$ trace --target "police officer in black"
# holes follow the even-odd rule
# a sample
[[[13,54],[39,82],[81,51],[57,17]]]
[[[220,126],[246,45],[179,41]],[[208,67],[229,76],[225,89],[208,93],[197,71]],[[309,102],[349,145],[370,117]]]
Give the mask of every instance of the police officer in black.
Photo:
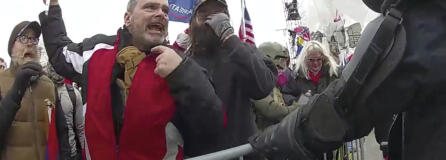
[[[271,159],[314,159],[314,155],[337,148],[344,142],[365,136],[376,126],[397,114],[398,118],[394,124],[390,134],[390,159],[419,160],[429,160],[444,159],[444,153],[446,145],[446,75],[444,69],[446,65],[446,1],[442,0],[363,0],[368,7],[382,15],[372,21],[365,29],[352,61],[347,65],[339,80],[333,81],[324,92],[311,98],[308,104],[290,114],[279,124],[266,129],[266,131],[251,138],[250,142],[255,150],[264,154]]]

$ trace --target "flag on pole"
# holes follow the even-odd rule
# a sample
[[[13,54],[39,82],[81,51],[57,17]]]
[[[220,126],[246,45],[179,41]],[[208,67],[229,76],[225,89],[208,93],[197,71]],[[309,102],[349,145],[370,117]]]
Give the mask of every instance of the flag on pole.
[[[338,10],[336,10],[336,14],[334,19],[333,22],[338,22],[342,20],[341,13],[338,12]]]
[[[174,21],[186,23],[190,23],[189,22],[192,16],[194,8],[200,1],[198,0],[168,0],[169,6],[169,12],[168,16],[170,21]]]
[[[294,33],[296,36],[296,47],[297,47],[295,55],[297,55],[296,56],[300,54],[302,50],[305,45],[306,42],[311,40],[310,32],[308,27],[304,26],[299,26],[294,29]]]
[[[250,17],[247,9],[246,4],[241,6],[244,11],[244,15],[242,18],[242,19],[239,31],[239,38],[244,42],[249,43],[255,45],[255,41],[254,37],[253,28],[252,26]]]
[[[48,107],[49,121],[49,130],[47,142],[46,155],[46,160],[57,160],[59,156],[59,147],[58,143],[56,127],[55,120],[55,115],[56,113],[54,105],[53,107]]]
[[[295,34],[296,32],[297,37],[300,37],[306,41],[310,41],[311,40],[310,31],[308,27],[304,26],[298,26],[300,27],[296,27],[294,30]]]

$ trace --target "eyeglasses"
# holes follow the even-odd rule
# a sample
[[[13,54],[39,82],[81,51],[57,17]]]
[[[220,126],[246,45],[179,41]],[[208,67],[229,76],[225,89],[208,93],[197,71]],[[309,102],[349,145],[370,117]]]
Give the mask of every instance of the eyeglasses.
[[[29,43],[33,45],[37,45],[39,41],[39,38],[31,37],[30,37],[23,35],[24,36],[19,36],[18,35],[17,40],[23,44],[29,44]]]

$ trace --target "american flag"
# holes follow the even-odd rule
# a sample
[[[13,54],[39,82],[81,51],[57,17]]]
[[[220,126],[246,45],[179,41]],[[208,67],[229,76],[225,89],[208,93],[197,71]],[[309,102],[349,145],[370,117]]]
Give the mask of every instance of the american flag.
[[[244,16],[242,19],[242,20],[239,31],[239,38],[244,42],[249,43],[255,45],[255,41],[254,37],[253,28],[251,24],[251,20],[249,16],[248,11],[245,5],[244,7]]]

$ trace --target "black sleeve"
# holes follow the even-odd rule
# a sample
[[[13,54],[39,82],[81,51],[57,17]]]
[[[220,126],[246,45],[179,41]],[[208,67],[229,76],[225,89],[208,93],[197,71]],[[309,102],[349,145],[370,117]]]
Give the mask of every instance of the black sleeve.
[[[3,151],[3,148],[6,140],[5,139],[9,129],[14,119],[16,113],[19,109],[20,108],[19,104],[18,104],[12,100],[9,95],[8,95],[1,99],[0,104],[0,151]]]
[[[224,118],[222,102],[217,95],[211,82],[206,74],[206,71],[190,58],[186,57],[182,62],[166,79],[169,85],[171,95],[172,95],[178,105],[176,116],[181,116],[174,119],[181,119],[180,124],[184,125],[177,127],[182,131],[187,130],[188,134],[193,134],[200,135],[204,133],[211,133],[219,132],[224,126]]]
[[[238,69],[238,76],[241,77],[242,82],[244,89],[252,99],[258,100],[263,98],[267,96],[272,90],[276,83],[277,79],[277,70],[272,62],[263,58],[262,54],[258,51],[256,47],[242,42],[235,36],[233,36],[226,41],[223,45],[223,49],[228,50],[232,61],[239,66]]]
[[[389,117],[385,119],[376,120],[374,125],[375,127],[374,131],[375,135],[375,138],[379,145],[382,142],[387,142],[389,141],[389,137],[390,131],[394,122],[394,121],[393,117]]]
[[[295,79],[291,78],[283,87],[282,85],[281,91],[285,94],[291,95],[292,96],[296,98],[297,99],[299,98],[302,93],[301,94],[301,89],[297,81],[297,79]]]
[[[51,6],[49,10],[47,16],[43,11],[39,16],[40,21],[42,29],[42,34],[46,50],[48,55],[49,61],[52,65],[57,73],[75,82],[80,83],[80,73],[76,72],[74,66],[73,68],[74,63],[68,63],[66,57],[63,53],[64,49],[67,45],[74,43],[68,38],[63,19],[62,18],[62,14],[60,6],[56,5],[57,6]],[[76,52],[81,57],[83,52]],[[81,63],[76,65],[82,65]]]
[[[431,82],[426,82],[433,77],[440,78],[438,75],[443,75],[441,74],[431,74],[436,71],[440,73],[444,72],[437,69],[434,69],[435,63],[441,63],[442,58],[438,58],[434,60],[430,59],[431,53],[427,52],[420,54],[413,51],[407,51],[397,67],[395,69],[370,96],[367,97],[363,106],[354,106],[357,107],[348,119],[351,126],[352,133],[355,133],[353,138],[363,136],[369,133],[372,127],[384,127],[377,130],[385,129],[394,114],[400,113],[408,109],[409,106],[413,106],[417,104],[422,104],[426,103],[424,97],[430,97],[431,89],[438,87],[426,87]]]

